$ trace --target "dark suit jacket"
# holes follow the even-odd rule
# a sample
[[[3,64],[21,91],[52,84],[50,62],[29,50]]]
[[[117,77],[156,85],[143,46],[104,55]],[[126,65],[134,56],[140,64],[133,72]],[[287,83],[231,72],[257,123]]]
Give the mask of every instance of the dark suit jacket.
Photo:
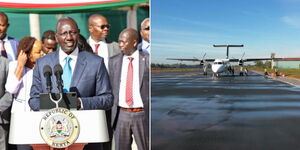
[[[118,109],[119,99],[119,94],[120,86],[121,74],[123,55],[122,53],[119,54],[114,56],[110,58],[109,62],[110,78],[110,79],[112,86],[114,98],[114,104],[112,110],[112,119],[111,123],[113,128],[115,128],[116,123],[118,119],[119,107]],[[149,55],[139,51],[139,72],[140,88],[140,92],[144,106],[145,112],[146,112],[145,119],[144,119],[148,125],[149,123]]]
[[[95,55],[86,51],[79,51],[75,68],[72,78],[71,84],[70,91],[76,92],[81,99],[83,104],[84,109],[100,109],[107,110],[112,108],[113,102],[112,92],[108,75],[107,71],[104,64],[103,58]],[[31,89],[30,96],[29,104],[32,109],[36,111],[40,109],[40,104],[39,93],[47,93],[46,86],[46,80],[43,74],[43,66],[48,65],[53,68],[57,64],[59,64],[59,51],[49,54],[37,60],[36,65],[33,71],[33,81]],[[53,74],[51,78],[52,82],[52,93],[59,93],[56,82],[56,78]]]
[[[9,123],[10,117],[10,110],[12,103],[12,95],[5,90],[5,85],[7,80],[8,70],[8,60],[4,57],[0,56],[0,112],[1,110],[0,117],[0,124]]]

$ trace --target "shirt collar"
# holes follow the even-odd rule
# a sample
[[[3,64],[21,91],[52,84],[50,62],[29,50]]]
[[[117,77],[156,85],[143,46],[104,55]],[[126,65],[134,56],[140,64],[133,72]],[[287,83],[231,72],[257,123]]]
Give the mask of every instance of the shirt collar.
[[[8,35],[6,33],[6,35],[3,39],[3,41],[7,42],[8,40]]]
[[[149,47],[150,43],[148,41],[142,40],[142,49],[145,49]]]
[[[138,56],[139,52],[138,50],[135,50],[135,52],[129,56],[125,55],[124,55],[126,59],[129,57],[133,57],[135,61],[136,57],[137,59],[139,55]]]
[[[95,45],[93,44],[106,43],[106,40],[104,39],[98,42],[94,41],[91,37],[90,35],[89,39],[89,43]]]
[[[77,60],[78,55],[79,51],[78,47],[76,47],[74,51],[69,55],[66,54],[61,48],[60,46],[59,51],[59,57],[60,61],[64,61],[67,56],[71,57],[72,60]]]

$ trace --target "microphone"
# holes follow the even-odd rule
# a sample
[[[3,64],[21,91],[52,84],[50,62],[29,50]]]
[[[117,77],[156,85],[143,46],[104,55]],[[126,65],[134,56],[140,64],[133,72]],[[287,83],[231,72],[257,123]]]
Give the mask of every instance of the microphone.
[[[63,71],[63,70],[60,64],[56,64],[54,67],[54,73],[56,77],[57,81],[57,88],[58,88],[60,93],[63,93],[63,81],[61,75],[62,77]]]
[[[49,94],[50,92],[51,94],[52,85],[51,81],[52,71],[51,67],[49,65],[45,65],[43,69],[43,73],[45,78],[46,78],[46,82],[47,88],[46,88]]]

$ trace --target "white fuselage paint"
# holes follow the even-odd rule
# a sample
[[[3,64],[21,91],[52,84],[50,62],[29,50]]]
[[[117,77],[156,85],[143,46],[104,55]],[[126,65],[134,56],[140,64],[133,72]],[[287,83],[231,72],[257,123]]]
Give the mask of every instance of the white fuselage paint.
[[[219,74],[224,72],[228,71],[229,61],[229,59],[215,59],[214,63],[212,65],[212,69],[213,73]]]

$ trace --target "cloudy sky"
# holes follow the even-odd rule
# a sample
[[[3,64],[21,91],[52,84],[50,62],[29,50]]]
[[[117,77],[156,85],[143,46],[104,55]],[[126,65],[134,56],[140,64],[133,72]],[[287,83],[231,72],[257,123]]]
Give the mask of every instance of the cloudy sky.
[[[201,58],[206,52],[206,58],[225,58],[226,52],[226,48],[214,48],[212,44],[244,44],[244,48],[230,48],[230,58],[240,58],[245,51],[245,58],[269,57],[272,52],[276,53],[276,57],[300,57],[300,0],[191,0],[187,1],[179,0],[151,0],[152,36],[152,63],[178,63],[175,61],[166,60],[166,58]]]

